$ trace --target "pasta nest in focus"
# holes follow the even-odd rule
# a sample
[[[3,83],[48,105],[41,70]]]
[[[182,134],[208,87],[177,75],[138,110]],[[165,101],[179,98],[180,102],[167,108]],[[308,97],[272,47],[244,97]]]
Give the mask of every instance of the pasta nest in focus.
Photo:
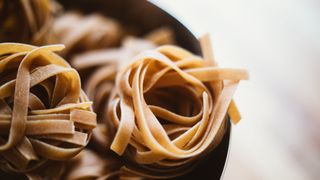
[[[64,45],[53,45],[38,47],[15,43],[2,43],[0,46],[0,152],[0,168],[5,171],[14,172],[28,172],[36,169],[45,163],[50,160],[60,161],[70,159],[79,153],[87,144],[90,138],[92,129],[96,126],[96,115],[92,110],[92,104],[82,90],[79,75],[65,60],[53,52],[62,50]]]
[[[108,113],[111,120],[107,122],[107,127],[116,131],[110,149],[120,155],[124,155],[131,165],[127,165],[124,169],[132,173],[149,178],[167,178],[179,176],[191,170],[195,162],[210,152],[220,143],[225,131],[227,111],[232,101],[232,97],[240,80],[248,79],[247,70],[227,68],[220,68],[215,65],[206,47],[202,48],[205,55],[204,59],[176,46],[165,45],[152,50],[143,52],[135,57],[118,72],[115,83],[115,87],[109,100]]]

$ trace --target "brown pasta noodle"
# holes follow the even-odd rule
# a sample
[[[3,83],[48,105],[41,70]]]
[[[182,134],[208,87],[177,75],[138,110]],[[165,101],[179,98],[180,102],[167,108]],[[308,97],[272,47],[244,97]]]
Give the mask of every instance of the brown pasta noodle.
[[[55,40],[50,30],[53,20],[53,16],[59,9],[57,5],[54,1],[48,0],[11,0],[9,1],[5,0],[0,2],[0,42],[4,42],[6,41],[28,43],[36,45],[41,45],[49,43]]]
[[[80,73],[84,85],[84,89],[88,96],[94,103],[94,111],[97,112],[98,118],[97,116],[98,122],[102,123],[108,119],[106,111],[109,96],[113,87],[116,74],[121,65],[143,50],[152,49],[156,48],[155,42],[160,43],[158,44],[174,43],[173,33],[172,30],[166,27],[162,27],[151,32],[144,37],[150,39],[148,40],[142,38],[132,37],[128,37],[123,40],[121,47],[96,50],[92,50],[84,53],[77,54],[72,58],[71,63]],[[108,134],[101,137],[102,126],[98,126],[94,131],[93,136],[93,141],[97,141],[105,146],[110,145],[111,141]],[[113,132],[111,128],[110,132]]]
[[[118,44],[122,37],[122,29],[119,23],[109,18],[103,16],[99,14],[93,14],[84,16],[79,13],[75,12],[67,12],[60,17],[56,19],[54,25],[53,29],[56,36],[59,42],[65,44],[66,48],[63,52],[63,56],[69,56],[75,53],[84,51],[89,50],[103,48],[112,47]]]
[[[75,68],[79,71],[83,78],[82,79],[84,83],[85,91],[90,99],[94,101],[94,106],[96,112],[104,111],[105,107],[107,104],[106,102],[112,89],[114,85],[114,81],[117,71],[121,65],[134,56],[144,50],[153,49],[156,47],[156,44],[163,44],[174,43],[172,31],[169,28],[163,27],[153,31],[144,37],[147,39],[132,37],[128,37],[123,40],[121,47],[117,48],[112,48],[96,50],[92,50],[84,53],[77,54],[72,58],[71,63]],[[87,72],[90,68],[92,72]]]
[[[225,132],[226,116],[233,95],[238,85],[239,81],[248,79],[248,72],[242,69],[222,68],[217,67],[213,59],[208,37],[201,38],[204,59],[176,46],[168,45],[161,46],[153,50],[145,51],[134,57],[132,61],[123,67],[117,74],[114,88],[109,101],[108,114],[111,119],[105,123],[109,127],[117,130],[110,148],[119,155],[124,155],[129,162],[122,170],[149,178],[169,178],[181,175],[191,170],[199,158],[206,155],[219,144]],[[234,107],[232,112],[237,112]]]
[[[89,150],[84,150],[69,162],[67,164],[66,170],[64,174],[62,179],[74,180],[87,179],[96,179],[100,180],[111,179],[119,179],[119,178],[122,174],[120,171],[121,164],[119,160],[111,156],[103,156],[98,154],[93,151]]]
[[[19,43],[0,43],[0,177],[6,179],[66,179],[70,180],[93,179],[101,180],[108,179],[163,179],[179,177],[193,170],[196,165],[219,145],[227,130],[229,117],[236,124],[242,118],[232,97],[240,81],[249,79],[249,73],[243,69],[217,67],[208,34],[200,38],[203,57],[197,56],[182,48],[175,45],[174,32],[170,27],[160,27],[141,37],[133,37],[140,32],[133,27],[126,27],[115,20],[96,13],[87,15],[72,11],[66,11],[61,16],[54,18],[61,6],[53,0],[0,0],[0,42],[21,42]],[[58,42],[65,45],[32,46],[49,44]],[[62,57],[70,59],[71,66]]]
[[[157,48],[154,42],[161,44],[174,43],[173,36],[171,29],[164,27],[151,32],[145,36],[145,39],[133,37],[128,37],[123,40],[122,46],[118,48],[94,50],[75,55],[71,62],[73,66],[81,73],[83,78],[86,92],[90,99],[94,100],[94,108],[98,115],[98,119],[100,123],[93,131],[93,137],[90,143],[90,150],[81,152],[76,158],[66,165],[66,171],[63,178],[66,179],[83,179],[87,178],[98,179],[142,179],[137,176],[127,171],[120,169],[124,164],[110,152],[106,151],[106,147],[109,147],[112,141],[112,136],[110,136],[109,129],[102,123],[108,119],[107,115],[103,113],[106,109],[107,101],[111,91],[114,86],[114,81],[118,68],[123,62],[127,61],[140,52],[144,50]],[[93,67],[92,73],[88,73],[87,69],[92,69]]]
[[[119,64],[125,60],[133,56],[139,52],[145,49],[150,49],[155,48],[155,45],[147,41],[131,38],[126,40],[121,48],[117,48],[104,50],[98,50],[80,54],[75,56],[71,62],[74,67],[79,70],[81,75],[83,74],[84,87],[85,91],[90,99],[94,101],[94,107],[96,112],[100,112],[100,110],[104,110],[106,105],[105,101],[106,101],[114,85],[114,81],[117,71]],[[88,73],[84,70],[94,68],[94,70],[88,77]],[[83,71],[86,73],[81,73]]]
[[[79,76],[76,70],[72,68],[64,59],[54,53],[63,49],[64,45],[51,45],[39,47],[16,43],[1,43],[0,46],[0,152],[0,167],[2,171],[21,173],[35,170],[47,162],[67,160],[78,154],[87,144],[90,138],[92,129],[96,126],[96,115],[91,108],[92,104],[82,90]]]
[[[172,29],[168,27],[164,26],[165,27],[161,27],[150,32],[144,36],[144,39],[154,43],[154,44],[161,45],[171,44],[175,44],[174,35],[174,33]]]
[[[76,180],[85,179],[96,179],[100,180],[111,179],[133,179],[137,180],[141,178],[128,172],[123,171],[121,168],[124,165],[121,159],[113,153],[107,149],[107,143],[108,145],[110,140],[108,135],[107,130],[102,124],[98,124],[98,126],[93,133],[96,133],[93,139],[90,140],[89,148],[85,149],[74,158],[65,164],[63,168],[64,170],[60,179]]]

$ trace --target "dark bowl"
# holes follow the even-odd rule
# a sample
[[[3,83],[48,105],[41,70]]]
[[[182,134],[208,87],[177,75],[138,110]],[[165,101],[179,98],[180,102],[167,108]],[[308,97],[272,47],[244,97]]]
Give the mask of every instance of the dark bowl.
[[[200,55],[201,51],[199,43],[196,37],[182,24],[174,17],[169,14],[164,10],[155,5],[145,0],[119,0],[115,1],[107,0],[69,0],[67,1],[59,0],[65,9],[79,10],[84,13],[89,13],[98,12],[100,13],[118,20],[123,24],[138,28],[141,34],[145,33],[162,26],[166,26],[171,27],[174,31],[176,40],[178,45],[196,54]],[[195,179],[199,178],[204,179],[218,179],[222,178],[229,150],[231,127],[230,121],[228,119],[226,126],[227,130],[220,144],[191,172],[177,179]]]

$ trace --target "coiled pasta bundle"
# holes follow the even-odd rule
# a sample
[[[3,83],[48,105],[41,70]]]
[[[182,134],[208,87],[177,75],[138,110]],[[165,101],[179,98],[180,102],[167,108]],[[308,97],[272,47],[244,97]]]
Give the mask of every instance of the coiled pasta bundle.
[[[76,54],[71,60],[72,66],[79,71],[83,83],[84,89],[90,100],[94,102],[93,106],[96,113],[97,111],[97,117],[98,123],[102,123],[108,120],[106,112],[109,97],[114,85],[115,77],[120,66],[130,60],[134,56],[144,50],[153,49],[158,45],[163,44],[174,43],[174,39],[172,30],[166,27],[162,27],[152,31],[143,38],[132,37],[128,37],[123,40],[121,47],[96,50],[92,50],[87,52]],[[109,134],[101,135],[101,131],[105,131],[100,127],[104,127],[99,125],[94,131],[93,136],[93,141],[99,141],[101,146],[109,146],[111,142]]]
[[[0,152],[0,167],[3,171],[21,173],[26,173],[35,170],[44,164],[49,161],[60,161],[70,159],[79,153],[87,144],[90,138],[92,130],[96,125],[96,115],[91,108],[92,104],[82,90],[79,76],[76,70],[70,67],[69,63],[53,52],[62,50],[64,45],[51,45],[39,47],[15,43],[1,43],[0,46]]]
[[[242,69],[222,68],[217,67],[211,55],[207,36],[201,40],[203,47],[204,59],[176,46],[168,45],[162,46],[150,51],[145,51],[133,58],[132,62],[123,67],[117,74],[115,86],[109,101],[108,113],[111,120],[106,122],[107,127],[117,129],[110,148],[119,155],[123,155],[129,162],[124,170],[147,178],[168,178],[181,175],[191,170],[197,160],[210,152],[220,143],[225,131],[226,115],[234,93],[240,80],[248,79],[248,72]],[[230,111],[235,112],[233,104]]]

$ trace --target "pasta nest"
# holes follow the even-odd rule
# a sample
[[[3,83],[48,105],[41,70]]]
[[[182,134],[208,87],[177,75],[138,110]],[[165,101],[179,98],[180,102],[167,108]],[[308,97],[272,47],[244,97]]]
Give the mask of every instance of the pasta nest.
[[[77,12],[67,12],[61,16],[56,19],[53,26],[53,30],[58,42],[65,44],[66,48],[62,53],[63,55],[68,57],[76,53],[82,52],[95,49],[112,47],[119,44],[123,34],[121,25],[116,21],[110,18],[108,18],[99,14],[83,15]]]
[[[71,65],[78,71],[81,77],[83,88],[90,100],[94,102],[93,106],[94,110],[97,114],[97,121],[99,125],[93,130],[93,136],[91,140],[92,144],[105,148],[106,146],[110,146],[112,139],[103,123],[109,119],[106,111],[110,94],[114,86],[115,77],[120,66],[142,51],[156,48],[157,45],[174,43],[173,31],[167,27],[162,27],[157,29],[156,29],[146,35],[142,38],[132,37],[130,36],[123,39],[120,47],[111,48],[87,51],[86,52],[77,54],[72,57],[70,61]]]
[[[58,4],[54,1],[48,0],[43,0],[39,1],[29,0],[17,1],[15,0],[11,1],[7,1],[5,0],[0,2],[0,15],[1,19],[0,24],[1,27],[0,32],[0,42],[15,42],[28,43],[36,45],[40,45],[47,44],[54,41],[54,38],[50,29],[53,22],[53,16],[58,13],[60,8]]]
[[[240,80],[248,79],[248,74],[246,70],[229,68],[219,68],[211,61],[209,57],[204,59],[176,46],[165,45],[152,50],[143,52],[133,58],[131,62],[123,67],[117,74],[114,89],[109,100],[108,113],[111,120],[106,122],[108,128],[116,130],[110,149],[122,156],[129,162],[123,169],[132,173],[149,178],[168,178],[178,176],[190,171],[198,160],[206,155],[219,144],[225,132],[227,112],[238,84]],[[210,54],[205,48],[203,54]]]
[[[0,148],[0,166],[2,170],[12,172],[28,172],[36,169],[50,160],[59,161],[70,159],[79,153],[87,144],[90,138],[92,130],[96,125],[96,115],[92,110],[92,104],[82,90],[79,75],[68,63],[54,52],[64,49],[64,45],[51,45],[39,47],[15,43],[0,43],[0,139],[1,143]]]

